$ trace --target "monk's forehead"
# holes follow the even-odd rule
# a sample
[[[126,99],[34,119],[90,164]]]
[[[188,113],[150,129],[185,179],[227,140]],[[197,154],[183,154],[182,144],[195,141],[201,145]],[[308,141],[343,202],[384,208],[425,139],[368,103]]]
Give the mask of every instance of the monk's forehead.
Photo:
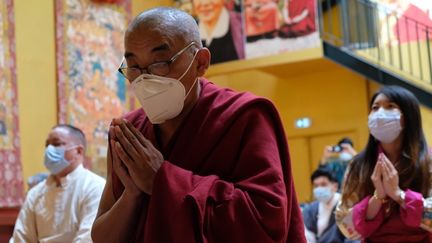
[[[170,46],[174,45],[179,42],[182,42],[183,40],[182,36],[177,33],[175,29],[170,26],[165,25],[158,27],[150,26],[143,24],[127,31],[125,35],[125,43],[127,44],[132,41],[132,44],[136,44],[138,42],[162,43],[170,44]]]

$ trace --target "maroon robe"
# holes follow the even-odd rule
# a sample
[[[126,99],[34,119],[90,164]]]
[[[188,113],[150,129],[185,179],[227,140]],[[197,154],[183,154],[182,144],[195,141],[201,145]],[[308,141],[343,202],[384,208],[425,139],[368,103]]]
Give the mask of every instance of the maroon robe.
[[[205,80],[201,80],[202,89],[199,100],[165,147],[161,148],[155,136],[155,127],[147,119],[141,108],[124,116],[148,138],[161,152],[165,160],[155,177],[152,196],[146,196],[142,206],[142,212],[138,215],[140,223],[135,230],[135,242],[287,242],[299,243],[305,242],[303,221],[295,193],[287,144],[284,131],[277,111],[271,102],[248,93],[238,93],[228,89],[222,89]],[[118,199],[123,190],[123,186],[117,176],[112,173],[114,195]]]

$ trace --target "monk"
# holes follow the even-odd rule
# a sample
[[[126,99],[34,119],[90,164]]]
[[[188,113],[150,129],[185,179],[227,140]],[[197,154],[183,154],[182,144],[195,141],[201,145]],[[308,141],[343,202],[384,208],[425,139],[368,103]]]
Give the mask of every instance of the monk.
[[[303,222],[295,194],[287,144],[279,116],[271,102],[248,93],[240,93],[218,87],[202,77],[209,66],[211,56],[208,49],[202,47],[198,26],[191,16],[177,9],[161,7],[145,11],[133,20],[125,34],[125,59],[119,70],[131,83],[132,90],[143,107],[128,114],[121,118],[113,119],[109,134],[109,149],[107,163],[108,177],[92,232],[93,242],[305,242]]]

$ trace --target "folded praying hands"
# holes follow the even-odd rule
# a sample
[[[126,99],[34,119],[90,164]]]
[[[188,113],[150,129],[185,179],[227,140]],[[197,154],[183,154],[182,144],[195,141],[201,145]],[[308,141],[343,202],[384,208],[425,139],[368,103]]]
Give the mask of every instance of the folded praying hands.
[[[110,129],[110,145],[112,153],[113,167],[114,170],[124,186],[126,191],[136,194],[143,192],[151,194],[155,175],[164,160],[163,155],[155,148],[151,142],[147,139],[132,125],[127,121],[123,119],[113,119]]]
[[[398,172],[391,161],[386,157],[384,153],[380,153],[371,178],[375,187],[377,198],[384,199],[388,197],[392,199],[397,202],[400,202],[400,196],[402,192],[399,186],[399,177]]]

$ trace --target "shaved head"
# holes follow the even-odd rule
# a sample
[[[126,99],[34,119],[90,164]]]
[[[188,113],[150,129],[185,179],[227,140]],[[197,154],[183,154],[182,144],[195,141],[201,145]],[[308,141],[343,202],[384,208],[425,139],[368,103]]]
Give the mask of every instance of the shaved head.
[[[85,135],[82,130],[81,130],[78,128],[68,124],[58,124],[51,129],[53,130],[58,128],[63,129],[65,129],[71,136],[71,138],[74,142],[76,144],[82,145],[85,150],[86,146],[86,139]]]
[[[158,32],[168,36],[174,40],[178,40],[185,43],[195,42],[197,46],[202,47],[198,26],[194,18],[185,12],[175,8],[163,7],[158,7],[143,12],[134,19],[131,22],[126,32],[126,37],[131,34],[139,30],[144,30]]]
[[[177,79],[181,82],[189,93],[194,94],[186,97],[185,107],[192,106],[199,96],[200,85],[195,85],[199,77],[203,76],[209,65],[210,61],[211,55],[208,49],[202,46],[202,44],[197,23],[193,17],[185,12],[174,8],[163,7],[159,7],[145,11],[137,16],[129,25],[124,38],[124,61],[122,65],[129,70],[135,69],[134,74],[126,77],[131,84],[141,74],[149,73],[158,76],[164,76]],[[164,63],[165,72],[153,73],[148,69],[156,66],[150,66],[157,63]]]

